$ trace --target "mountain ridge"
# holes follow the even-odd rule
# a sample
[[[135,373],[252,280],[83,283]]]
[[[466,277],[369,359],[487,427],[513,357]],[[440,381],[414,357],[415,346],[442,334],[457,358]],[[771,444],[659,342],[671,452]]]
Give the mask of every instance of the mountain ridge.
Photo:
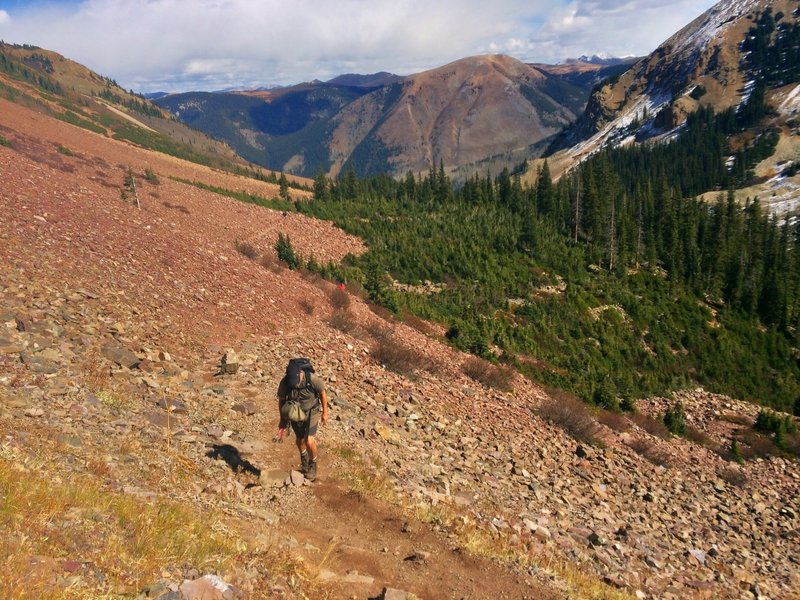
[[[207,131],[223,132],[251,160],[312,177],[320,168],[332,177],[353,166],[359,174],[387,172],[402,176],[407,171],[422,172],[443,162],[450,171],[498,155],[503,155],[507,165],[518,163],[530,155],[532,149],[576,117],[585,98],[583,88],[508,57],[486,55],[464,59],[415,75],[398,78],[391,76],[388,84],[371,76],[344,79],[336,78],[322,85],[304,84],[272,94],[246,94],[271,103],[280,100],[307,114],[304,126],[283,138],[261,132],[251,114],[262,109],[256,106],[233,108],[230,115],[217,121],[212,110],[191,122]],[[157,102],[184,118],[186,106],[201,95],[190,95],[166,97]],[[288,90],[301,94],[331,95],[328,107],[320,113],[299,96]],[[342,86],[341,82],[356,82],[358,86]],[[376,85],[376,89],[365,86],[364,81]],[[231,96],[232,106],[241,101]],[[495,128],[489,123],[499,119]]]
[[[705,96],[700,102],[712,105],[719,110],[738,103],[745,83],[740,69],[737,45],[744,37],[747,14],[772,3],[761,0],[723,0],[670,37],[648,56],[638,61],[633,67],[610,83],[595,92],[581,118],[562,135],[553,149],[570,148],[571,155],[579,155],[586,148],[605,144],[634,120],[646,122],[660,114],[667,130],[674,128],[685,120],[686,114],[700,104],[688,97],[690,85],[703,85]],[[677,101],[679,96],[683,96],[684,107]],[[669,109],[675,114],[666,114]]]

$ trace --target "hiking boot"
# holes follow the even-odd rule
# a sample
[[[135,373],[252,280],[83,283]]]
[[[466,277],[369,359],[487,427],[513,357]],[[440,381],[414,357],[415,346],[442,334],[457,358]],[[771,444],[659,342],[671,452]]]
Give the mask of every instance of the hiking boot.
[[[310,481],[314,481],[316,477],[317,468],[317,464],[316,460],[310,460],[307,469],[305,473],[305,478]]]
[[[309,469],[310,460],[307,452],[303,452],[300,456],[301,460],[301,465],[300,470],[305,476]]]

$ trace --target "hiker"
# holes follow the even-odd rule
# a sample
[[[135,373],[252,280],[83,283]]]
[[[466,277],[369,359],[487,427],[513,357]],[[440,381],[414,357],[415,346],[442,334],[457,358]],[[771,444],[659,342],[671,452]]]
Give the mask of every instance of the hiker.
[[[324,383],[313,371],[311,364],[306,358],[297,358],[289,361],[285,375],[279,384],[277,393],[280,418],[278,434],[278,439],[283,440],[287,427],[290,423],[296,437],[296,444],[300,453],[301,471],[308,480],[312,481],[316,478],[317,466],[317,448],[315,437],[320,419],[323,425],[328,421],[328,403]]]

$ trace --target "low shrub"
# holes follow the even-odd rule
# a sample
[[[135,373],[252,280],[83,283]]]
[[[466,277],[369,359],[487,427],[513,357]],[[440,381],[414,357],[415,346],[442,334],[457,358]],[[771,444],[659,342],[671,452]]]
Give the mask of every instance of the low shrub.
[[[167,201],[161,202],[166,208],[173,209],[177,210],[183,214],[191,214],[190,210],[183,205],[176,204],[172,204]]]
[[[367,333],[377,342],[381,342],[385,340],[389,340],[393,335],[393,330],[391,326],[385,323],[379,322],[370,322],[366,327]]]
[[[239,253],[252,260],[257,260],[258,256],[258,251],[250,244],[246,242],[238,242],[238,240],[235,244],[236,249]]]
[[[429,361],[421,352],[414,348],[407,346],[396,340],[389,337],[380,337],[371,353],[372,357],[393,372],[409,377],[414,377],[418,371],[428,369]]]
[[[347,291],[352,295],[357,297],[365,301],[369,298],[362,284],[358,281],[353,280],[347,283],[346,286]]]
[[[716,445],[715,444],[712,439],[702,431],[686,424],[683,436],[690,441],[703,446],[711,448]]]
[[[509,392],[513,389],[514,371],[507,367],[501,367],[494,365],[483,359],[476,357],[471,357],[465,361],[461,368],[461,370],[465,375],[487,387],[495,389],[500,391]]]
[[[668,408],[663,417],[662,420],[667,429],[673,434],[682,436],[686,434],[687,428],[685,421],[686,415],[682,403],[678,401],[674,403],[672,407]]]
[[[792,416],[788,415],[783,415],[767,409],[762,409],[758,414],[753,429],[758,432],[767,435],[772,434],[772,440],[777,447],[786,452],[796,455],[800,455],[800,436],[798,436],[798,428]]]
[[[719,421],[720,420],[737,425],[750,427],[752,425],[752,421],[748,417],[734,413],[724,413],[719,417]]]
[[[728,484],[741,488],[745,486],[748,480],[747,476],[740,467],[728,466],[726,467],[722,467],[717,470],[717,476]]]
[[[742,433],[739,439],[742,457],[746,460],[751,460],[757,458],[764,458],[772,456],[778,456],[782,454],[781,450],[769,436],[760,433],[754,430],[749,430]]]
[[[646,415],[639,413],[631,415],[630,419],[639,427],[650,434],[663,439],[667,439],[670,437],[670,433],[663,423]]]
[[[150,167],[145,169],[144,175],[144,179],[150,183],[154,185],[160,185],[160,180],[156,174]]]
[[[791,416],[787,415],[781,415],[769,409],[763,409],[759,411],[754,427],[758,431],[763,433],[784,434],[782,435],[797,433],[797,428]]]
[[[284,268],[283,264],[278,260],[276,256],[270,253],[266,253],[261,256],[260,262],[261,266],[275,273],[280,273]]]
[[[392,312],[380,305],[370,302],[368,304],[369,309],[376,315],[385,321],[392,323],[396,321],[396,320]]]
[[[315,305],[311,302],[307,300],[303,299],[298,302],[298,305],[303,313],[307,315],[313,315],[315,311]]]
[[[279,260],[286,264],[287,268],[294,270],[302,266],[302,260],[295,250],[288,235],[284,236],[282,232],[278,234],[278,239],[275,245],[275,249]]]
[[[402,319],[404,323],[423,334],[429,337],[437,337],[437,330],[427,321],[407,311],[403,311],[402,315]]]
[[[613,411],[617,411],[621,410],[619,401],[616,395],[616,391],[610,381],[606,379],[595,388],[592,395],[592,402],[599,407]]]
[[[358,322],[354,314],[348,310],[336,310],[327,320],[328,325],[344,333],[358,337],[364,336],[365,331]]]
[[[624,416],[624,415],[614,411],[601,409],[597,413],[597,420],[604,425],[615,431],[620,432],[628,431],[631,427],[631,423],[629,419]]]
[[[351,301],[350,294],[344,289],[338,287],[334,287],[328,291],[328,298],[333,309],[337,310],[341,310],[349,308]]]
[[[548,397],[538,408],[536,412],[544,419],[563,429],[578,441],[594,443],[597,430],[597,422],[586,405],[575,396],[566,391],[553,389],[548,391]]]
[[[637,453],[652,463],[659,466],[668,467],[672,464],[670,455],[665,450],[660,448],[653,442],[644,438],[635,438],[626,444]]]

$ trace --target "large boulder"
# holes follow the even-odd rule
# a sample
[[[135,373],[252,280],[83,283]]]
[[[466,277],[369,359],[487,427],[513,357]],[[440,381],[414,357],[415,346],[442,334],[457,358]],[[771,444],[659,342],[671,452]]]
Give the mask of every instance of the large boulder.
[[[119,365],[130,369],[137,368],[141,361],[133,352],[123,347],[113,343],[107,343],[102,347],[101,352],[104,357]]]
[[[227,349],[222,357],[220,365],[220,370],[221,374],[234,374],[238,372],[240,361],[236,353],[231,349]]]

